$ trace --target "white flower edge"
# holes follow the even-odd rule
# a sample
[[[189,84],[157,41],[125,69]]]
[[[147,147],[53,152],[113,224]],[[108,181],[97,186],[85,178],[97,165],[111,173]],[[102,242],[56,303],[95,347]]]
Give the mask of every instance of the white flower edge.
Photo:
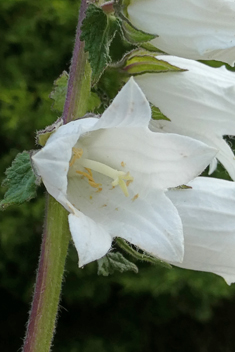
[[[69,219],[70,230],[79,255],[79,266],[82,266],[105,255],[111,247],[112,239],[117,236],[125,239],[138,246],[142,249],[166,261],[173,260],[179,262],[183,259],[183,239],[182,224],[176,209],[164,193],[165,189],[186,183],[195,177],[205,168],[215,155],[217,151],[200,142],[187,137],[170,134],[154,133],[147,128],[151,117],[151,111],[148,103],[144,95],[134,80],[130,79],[100,119],[90,118],[74,121],[59,128],[48,140],[46,144],[32,159],[49,193],[56,199],[70,212]],[[80,143],[89,158],[105,164],[109,163],[112,168],[117,169],[123,164],[127,164],[127,169],[135,178],[128,188],[130,196],[126,198],[119,188],[112,189],[102,175],[95,173],[96,182],[104,183],[102,192],[97,192],[91,189],[86,179],[75,177],[76,172],[68,177],[69,165],[72,155],[72,148]]]
[[[228,284],[235,282],[235,186],[234,182],[211,178],[199,177],[188,184],[193,189],[175,190],[171,190],[166,193],[176,207],[180,215],[183,224],[185,252],[183,262],[179,264],[172,262],[176,266],[187,269],[209,272],[222,276]]]
[[[234,35],[235,29],[235,24],[234,20],[235,12],[235,5],[234,1],[228,0],[179,0],[172,2],[172,0],[131,0],[127,10],[128,11],[129,19],[136,27],[146,32],[158,35],[155,39],[150,42],[158,48],[169,54],[196,60],[216,60],[225,62],[231,65],[235,64],[235,39]]]
[[[224,165],[232,179],[235,180],[235,162],[234,155],[230,147],[223,138],[224,135],[235,135],[235,74],[229,71],[223,67],[219,68],[213,68],[198,62],[173,56],[169,56],[161,55],[161,59],[188,71],[182,72],[151,74],[146,74],[136,77],[136,80],[145,94],[148,100],[160,109],[162,113],[168,117],[171,121],[161,120],[151,120],[150,125],[152,131],[174,133],[192,137],[218,149],[217,159]],[[211,166],[210,173],[214,171],[216,167],[215,160]]]

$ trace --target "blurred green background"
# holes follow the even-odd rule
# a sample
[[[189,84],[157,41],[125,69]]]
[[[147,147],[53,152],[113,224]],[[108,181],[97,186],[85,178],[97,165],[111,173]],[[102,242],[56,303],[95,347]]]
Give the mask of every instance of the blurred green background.
[[[173,351],[188,352],[231,352],[235,350],[235,285],[227,286],[223,279],[212,274],[192,272],[175,268],[171,270],[138,263],[140,274],[128,273],[104,277],[97,276],[97,268],[95,262],[82,269],[77,268],[77,254],[71,244],[68,256],[57,330],[52,352],[135,352],[150,351],[169,352]],[[53,122],[58,116],[50,110],[51,102],[49,96],[53,82],[64,70],[68,70],[73,47],[79,2],[75,0],[39,0],[35,2],[27,0],[0,0],[0,138],[1,142],[0,155],[0,180],[4,179],[4,171],[18,152],[35,148],[35,131]],[[38,198],[19,207],[11,207],[0,214],[0,352],[19,351],[23,340],[31,299],[40,248],[44,209],[44,189],[39,189]],[[1,189],[1,199],[5,190]]]

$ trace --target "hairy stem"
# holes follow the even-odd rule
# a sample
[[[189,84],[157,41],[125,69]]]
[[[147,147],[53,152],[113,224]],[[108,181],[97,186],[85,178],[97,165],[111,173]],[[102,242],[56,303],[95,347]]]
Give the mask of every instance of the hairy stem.
[[[91,84],[91,69],[87,59],[87,55],[84,50],[85,42],[80,41],[81,29],[82,22],[85,17],[85,13],[88,6],[87,1],[83,0],[81,2],[78,25],[77,27],[75,43],[71,65],[68,83],[68,87],[66,99],[64,107],[63,116],[64,125],[65,124],[79,117],[84,116],[87,111],[87,101],[90,94]]]
[[[68,226],[68,215],[66,210],[51,196],[47,195],[47,216],[45,222],[39,265],[34,293],[33,303],[32,304],[23,351],[26,352],[45,352],[49,351],[53,337],[60,296],[62,279],[70,236]]]
[[[32,304],[23,348],[22,352],[49,352],[54,334],[59,303],[64,270],[70,236],[68,224],[68,213],[55,199],[47,194],[47,204],[46,217],[37,276]],[[64,124],[67,123],[77,117],[83,116],[86,112],[87,103],[90,94],[91,80],[91,70],[84,52],[84,43],[80,41],[80,36],[81,26],[88,5],[86,0],[81,0],[81,5],[80,10],[74,50],[70,70],[67,94],[63,115]]]

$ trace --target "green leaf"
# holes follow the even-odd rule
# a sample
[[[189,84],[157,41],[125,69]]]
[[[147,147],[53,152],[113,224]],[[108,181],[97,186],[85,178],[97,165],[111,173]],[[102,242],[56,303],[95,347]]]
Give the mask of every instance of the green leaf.
[[[105,256],[97,261],[98,263],[98,275],[108,276],[109,275],[114,273],[114,271],[118,271],[122,273],[126,271],[133,271],[138,274],[138,269],[136,265],[125,258],[124,257],[121,253],[117,252],[118,253],[110,253]]]
[[[109,48],[112,41],[117,31],[120,27],[120,23],[118,19],[112,15],[106,15],[103,10],[99,8],[92,4],[91,3],[87,10],[86,15],[81,28],[82,30],[81,40],[85,42],[85,51],[89,52],[89,60],[92,70],[92,84],[94,85],[99,79],[105,69],[109,64],[111,62],[111,58],[109,54]]]
[[[160,111],[160,109],[153,105],[151,105],[152,115],[152,119],[155,120],[163,120],[172,121]]]
[[[36,196],[37,181],[31,166],[30,156],[29,152],[25,151],[22,153],[18,154],[12,163],[11,167],[6,170],[6,177],[2,184],[3,186],[7,186],[8,188],[4,198],[0,203],[0,209],[3,210],[9,206],[15,204],[19,205],[25,201],[28,201]]]
[[[101,105],[101,101],[98,95],[94,92],[90,92],[90,94],[87,105],[87,110],[88,112],[92,112]]]
[[[53,104],[52,105],[52,110],[62,113],[63,111],[65,101],[67,92],[67,88],[68,80],[69,77],[66,71],[62,71],[64,72],[59,76],[57,80],[54,81],[54,88],[51,93],[50,98],[54,100]],[[97,94],[93,92],[90,92],[90,95],[88,99],[87,106],[87,111],[90,112],[95,111],[93,110],[97,108],[100,106],[101,102]]]
[[[50,98],[54,100],[54,102],[52,105],[52,110],[62,113],[65,101],[67,90],[68,77],[68,73],[65,71],[63,71],[63,72],[54,83],[54,88],[50,95]]]
[[[116,242],[120,248],[127,252],[127,253],[135,258],[135,259],[148,262],[157,265],[159,265],[166,268],[171,268],[171,265],[157,258],[150,255],[151,254],[146,254],[141,251],[142,252],[135,250],[130,244],[129,246],[128,242],[120,238],[116,238]]]

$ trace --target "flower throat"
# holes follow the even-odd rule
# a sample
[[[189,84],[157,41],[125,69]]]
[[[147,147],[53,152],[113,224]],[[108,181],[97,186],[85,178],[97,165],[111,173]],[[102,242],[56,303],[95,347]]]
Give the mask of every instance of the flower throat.
[[[133,182],[134,179],[129,172],[125,173],[126,172],[116,170],[112,168],[107,165],[90,159],[82,158],[83,152],[83,148],[72,148],[73,155],[70,162],[70,167],[74,165],[75,161],[77,161],[77,164],[82,166],[87,172],[81,171],[76,171],[76,173],[87,178],[88,182],[91,187],[96,188],[100,191],[102,190],[102,184],[96,183],[94,179],[92,174],[92,170],[99,173],[109,177],[114,180],[111,183],[113,187],[118,185],[123,192],[125,196],[129,196],[128,190],[127,188],[130,183]]]

